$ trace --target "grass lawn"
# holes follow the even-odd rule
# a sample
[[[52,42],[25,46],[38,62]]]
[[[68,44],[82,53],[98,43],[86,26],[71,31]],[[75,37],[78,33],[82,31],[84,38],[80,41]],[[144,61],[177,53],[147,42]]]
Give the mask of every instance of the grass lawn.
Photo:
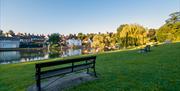
[[[138,53],[137,50],[111,52],[99,54],[97,55],[97,59],[96,70],[98,74],[99,79],[94,81],[88,82],[72,88],[68,89],[70,91],[180,91],[180,43],[174,43],[172,44],[167,44],[161,45],[157,47],[153,47],[151,52],[149,53]],[[35,72],[34,65],[35,62],[27,62],[29,63],[10,64],[4,65],[0,65],[0,91],[25,91],[28,86],[33,84],[34,82],[35,84],[34,75]],[[51,60],[47,60],[47,61],[58,60],[56,59],[49,59]]]

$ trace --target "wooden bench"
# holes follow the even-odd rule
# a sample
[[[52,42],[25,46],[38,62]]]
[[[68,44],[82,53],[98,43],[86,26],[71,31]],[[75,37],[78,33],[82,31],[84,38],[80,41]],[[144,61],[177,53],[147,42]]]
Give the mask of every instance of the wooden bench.
[[[150,52],[150,45],[146,45],[144,49],[145,52]]]
[[[35,72],[36,82],[37,90],[40,91],[41,91],[41,79],[44,79],[56,76],[63,75],[74,72],[86,69],[88,74],[89,72],[89,68],[92,68],[93,70],[94,76],[97,77],[95,69],[96,57],[97,56],[90,56],[88,57],[76,58],[72,59],[68,59],[55,61],[49,62],[39,63],[35,64],[36,74]]]

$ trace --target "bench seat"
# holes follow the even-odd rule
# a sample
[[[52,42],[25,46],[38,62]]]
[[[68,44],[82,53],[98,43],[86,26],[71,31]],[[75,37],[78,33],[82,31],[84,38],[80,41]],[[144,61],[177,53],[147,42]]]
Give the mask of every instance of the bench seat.
[[[41,72],[41,79],[50,78],[51,77],[60,75],[70,73],[72,72],[72,68],[70,65],[69,67],[63,68],[52,70]],[[75,65],[73,68],[73,72],[85,69],[93,67],[93,65],[89,64],[85,64],[81,65]]]

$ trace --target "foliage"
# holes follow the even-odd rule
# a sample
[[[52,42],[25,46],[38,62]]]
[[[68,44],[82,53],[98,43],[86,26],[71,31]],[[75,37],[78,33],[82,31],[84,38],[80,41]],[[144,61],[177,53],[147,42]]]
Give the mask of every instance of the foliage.
[[[180,12],[173,12],[175,13],[171,13],[169,16],[171,17],[165,21],[167,22],[165,23],[169,24],[173,24],[177,22],[180,22]]]
[[[119,41],[122,47],[135,46],[141,45],[145,44],[147,40],[146,37],[147,39],[146,29],[144,27],[137,24],[127,24],[122,26],[121,26],[117,29],[118,33]]]
[[[105,45],[103,36],[101,35],[95,35],[93,38],[93,40],[92,47],[97,48],[104,49]]]
[[[112,49],[115,48],[117,42],[117,38],[115,37],[117,37],[115,33],[106,33],[108,34],[104,34],[104,39],[105,49],[108,50],[109,50],[110,47]]]
[[[58,33],[54,33],[49,36],[49,40],[50,44],[58,44],[60,40],[60,35]]]
[[[117,29],[117,32],[118,34],[122,31],[124,27],[128,25],[129,24],[124,24],[120,25]]]
[[[0,36],[4,35],[3,34],[3,30],[0,30]]]
[[[9,30],[8,33],[9,34],[12,36],[15,36],[15,34],[13,30]]]
[[[161,26],[157,32],[157,35],[158,41],[163,42],[167,40],[174,41],[180,41],[180,12],[175,12],[169,15],[170,17],[170,18],[166,20],[166,25],[165,23],[162,27]]]
[[[117,37],[115,33],[107,33],[105,34],[97,34],[93,37],[93,41],[92,46],[93,47],[97,49],[98,47],[101,51],[103,49],[108,50],[114,48],[115,48],[115,46],[117,42],[117,38],[115,37]]]
[[[157,30],[155,29],[149,29],[147,34],[147,38],[148,37],[150,42],[157,42],[156,33]]]
[[[166,40],[176,41],[180,41],[180,22],[176,22],[173,24],[165,24],[161,27],[159,29],[157,32],[157,37],[160,42],[164,42]]]
[[[77,37],[82,40],[85,38],[85,34],[81,33],[78,33]]]

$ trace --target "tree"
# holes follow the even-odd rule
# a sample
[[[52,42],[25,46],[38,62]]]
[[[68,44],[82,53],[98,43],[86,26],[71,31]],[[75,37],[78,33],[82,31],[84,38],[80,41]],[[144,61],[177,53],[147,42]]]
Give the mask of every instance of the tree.
[[[0,30],[0,36],[3,36],[3,30]]]
[[[60,40],[60,35],[58,33],[54,33],[49,36],[49,40],[50,44],[58,44]]]
[[[123,47],[134,46],[142,45],[146,43],[147,42],[146,35],[147,37],[146,30],[144,27],[137,24],[128,24],[124,26],[123,27],[118,34],[119,40],[121,41],[119,41],[121,46]]]
[[[177,22],[180,22],[180,12],[173,12],[175,13],[171,13],[170,16],[169,14],[170,18],[166,20],[166,24],[173,24]]]
[[[123,29],[124,27],[128,25],[129,24],[124,24],[120,25],[117,29],[117,33],[120,33]]]
[[[93,39],[92,47],[97,48],[95,49],[100,48],[98,49],[103,50],[105,46],[104,41],[104,37],[100,34],[98,34],[94,36]]]
[[[148,37],[150,42],[156,42],[157,41],[156,34],[156,29],[149,29],[147,34],[147,38]]]
[[[170,18],[166,20],[166,24],[165,24],[159,28],[156,35],[157,35],[157,37],[158,41],[163,42],[167,40],[174,41],[180,41],[180,12],[175,12],[171,14],[170,13]]]
[[[158,41],[163,42],[167,40],[174,41],[179,41],[180,39],[180,22],[177,22],[173,24],[165,24],[161,27],[159,29],[157,32],[157,37]]]
[[[117,29],[117,41],[119,44],[119,46],[122,46],[122,41],[120,35],[121,32],[125,26],[128,26],[128,24],[124,24],[120,25]]]
[[[82,40],[85,38],[85,34],[81,33],[78,33],[77,37]]]
[[[9,30],[8,33],[9,34],[12,36],[15,36],[15,34],[13,30]]]

